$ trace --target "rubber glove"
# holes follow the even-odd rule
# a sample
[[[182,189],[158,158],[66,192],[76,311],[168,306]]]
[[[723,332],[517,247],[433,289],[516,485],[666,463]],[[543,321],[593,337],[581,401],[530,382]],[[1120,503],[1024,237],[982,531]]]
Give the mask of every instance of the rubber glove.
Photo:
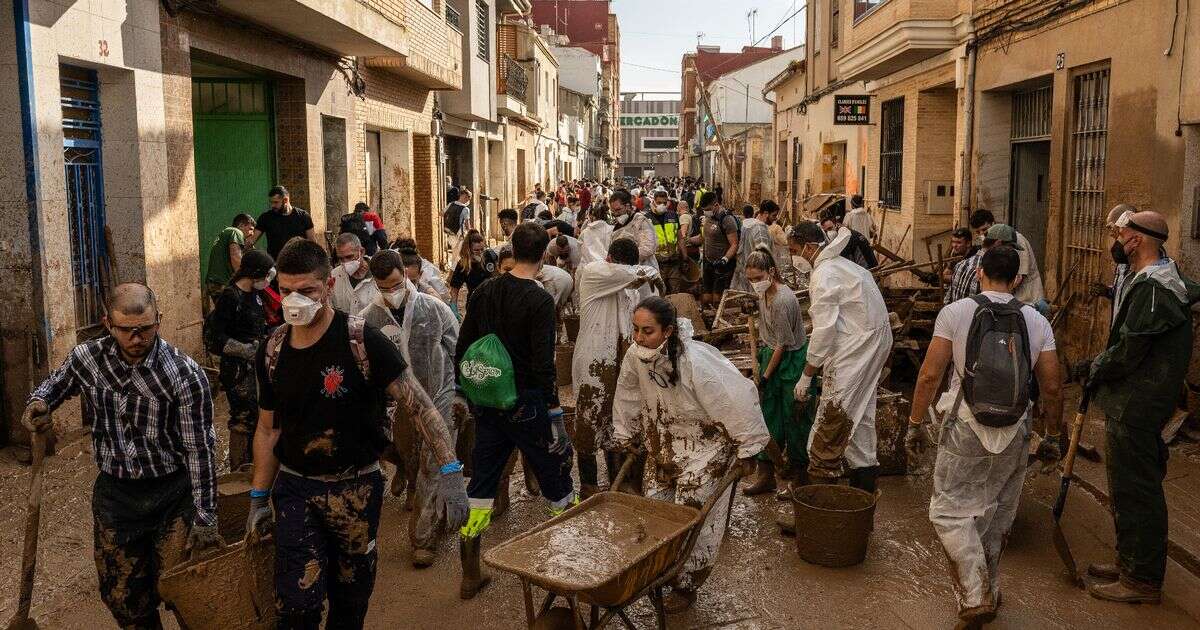
[[[1070,366],[1068,374],[1068,382],[1074,382],[1086,386],[1089,379],[1093,360],[1089,358],[1078,361]]]
[[[22,424],[28,431],[40,433],[49,430],[54,425],[46,402],[35,398],[30,401],[25,408],[21,420]]]
[[[270,502],[270,496],[259,497],[251,496],[246,528],[247,536],[261,537],[267,535],[274,527],[274,518]]]
[[[1044,437],[1038,445],[1035,457],[1040,460],[1050,464],[1054,464],[1061,460],[1063,456],[1062,441],[1062,435]]]
[[[559,455],[568,452],[571,447],[571,443],[564,424],[564,413],[561,408],[557,407],[549,411],[551,425],[552,441],[547,450],[552,454]]]
[[[904,440],[904,446],[910,470],[922,468],[927,458],[926,454],[933,445],[933,441],[928,423],[923,422],[919,424],[909,424]]]
[[[439,512],[445,515],[447,527],[451,529],[460,529],[468,522],[469,514],[472,510],[469,505],[464,477],[461,469],[443,474],[437,480],[438,491]]]
[[[257,352],[257,344],[252,342],[240,342],[234,339],[228,339],[221,351],[224,355],[249,361],[254,360]]]
[[[794,396],[795,400],[802,403],[806,403],[811,399],[810,388],[812,381],[814,377],[807,374],[801,376],[794,389]]]
[[[478,537],[489,526],[493,510],[492,508],[480,508],[474,507],[470,509],[468,518],[465,525],[460,528],[460,534],[465,537],[470,538]]]
[[[216,524],[210,525],[205,525],[193,524],[189,533],[185,549],[194,557],[209,549],[216,547],[223,546],[224,543],[219,534],[218,527]]]
[[[465,397],[459,393],[455,393],[451,407],[451,416],[456,428],[461,430],[469,421],[471,416],[469,403]]]

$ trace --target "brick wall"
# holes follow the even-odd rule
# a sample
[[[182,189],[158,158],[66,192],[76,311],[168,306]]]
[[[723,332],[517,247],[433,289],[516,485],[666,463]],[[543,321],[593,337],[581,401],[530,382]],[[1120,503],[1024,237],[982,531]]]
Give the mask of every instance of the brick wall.
[[[440,190],[440,186],[435,185],[436,169],[434,158],[435,149],[432,137],[427,135],[414,135],[412,139],[413,171],[413,183],[415,207],[414,212],[415,239],[422,255],[436,264],[443,261],[441,231],[438,227],[441,218],[435,210],[434,200],[435,190]]]
[[[308,128],[304,81],[296,79],[281,80],[276,83],[275,97],[276,107],[276,158],[279,183],[287,188],[293,205],[306,209],[312,210],[312,202],[309,192]]]

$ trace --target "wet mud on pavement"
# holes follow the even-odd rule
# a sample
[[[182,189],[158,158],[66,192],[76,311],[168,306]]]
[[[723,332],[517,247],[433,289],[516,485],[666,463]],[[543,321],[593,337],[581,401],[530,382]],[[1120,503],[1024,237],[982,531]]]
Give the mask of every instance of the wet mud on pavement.
[[[832,570],[807,564],[798,558],[794,540],[778,534],[773,512],[785,506],[772,496],[738,497],[715,570],[691,611],[669,618],[670,628],[866,628],[951,628],[956,610],[946,560],[926,516],[930,478],[881,477],[881,496],[866,561],[860,566]],[[1001,562],[1002,609],[990,628],[1200,628],[1200,580],[1170,562],[1163,606],[1133,606],[1101,602],[1067,585],[1052,544],[1050,506],[1057,491],[1057,476],[1027,480],[1014,529]],[[524,615],[520,585],[514,576],[501,574],[474,600],[462,603],[457,594],[460,575],[455,539],[443,536],[435,566],[420,571],[411,567],[404,500],[386,496],[379,536],[379,574],[367,621],[367,628],[524,628]],[[98,596],[92,553],[91,485],[96,472],[85,440],[62,444],[59,454],[47,461],[43,523],[33,614],[43,628],[116,628]],[[28,473],[7,450],[0,453],[0,623],[8,620],[15,607]],[[1062,522],[1078,563],[1111,560],[1113,535],[1110,516],[1090,496],[1073,489]],[[484,534],[487,548],[546,519],[544,500],[526,495],[520,475],[512,475],[512,508]],[[653,612],[645,600],[629,610],[639,628],[653,628]],[[220,448],[227,448],[223,421],[218,427]],[[164,616],[168,629],[177,627],[173,619]]]

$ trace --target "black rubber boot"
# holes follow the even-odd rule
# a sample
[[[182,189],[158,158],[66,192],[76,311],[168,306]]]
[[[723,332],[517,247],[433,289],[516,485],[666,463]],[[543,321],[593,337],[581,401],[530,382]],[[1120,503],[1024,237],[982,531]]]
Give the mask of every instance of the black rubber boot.
[[[849,486],[874,494],[877,488],[877,479],[879,471],[879,465],[866,467],[850,469],[849,476]]]
[[[490,577],[483,573],[480,566],[480,554],[481,536],[470,537],[460,536],[459,541],[462,572],[462,580],[460,588],[460,598],[465,600],[471,599],[490,582]]]
[[[755,474],[748,486],[743,487],[742,493],[749,496],[767,493],[776,489],[777,485],[773,462],[768,461],[758,461]]]
[[[594,487],[598,485],[598,467],[595,453],[590,453],[576,452],[579,477],[581,486],[592,486]]]

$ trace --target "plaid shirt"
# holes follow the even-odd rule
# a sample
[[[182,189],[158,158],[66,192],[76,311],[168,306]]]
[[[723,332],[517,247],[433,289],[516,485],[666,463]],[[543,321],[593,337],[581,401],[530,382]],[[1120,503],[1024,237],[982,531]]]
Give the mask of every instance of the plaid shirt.
[[[951,284],[944,295],[944,305],[950,304],[960,299],[972,296],[980,293],[979,281],[976,273],[984,251],[981,249],[973,255],[960,261],[954,268]]]
[[[99,470],[121,479],[159,478],[185,468],[189,474],[198,524],[216,525],[216,517],[213,408],[207,377],[195,361],[160,339],[140,364],[131,366],[121,358],[115,339],[106,336],[76,346],[63,363],[31,394],[30,399],[41,399],[53,410],[76,394],[82,394],[84,416],[91,419],[94,456]]]

